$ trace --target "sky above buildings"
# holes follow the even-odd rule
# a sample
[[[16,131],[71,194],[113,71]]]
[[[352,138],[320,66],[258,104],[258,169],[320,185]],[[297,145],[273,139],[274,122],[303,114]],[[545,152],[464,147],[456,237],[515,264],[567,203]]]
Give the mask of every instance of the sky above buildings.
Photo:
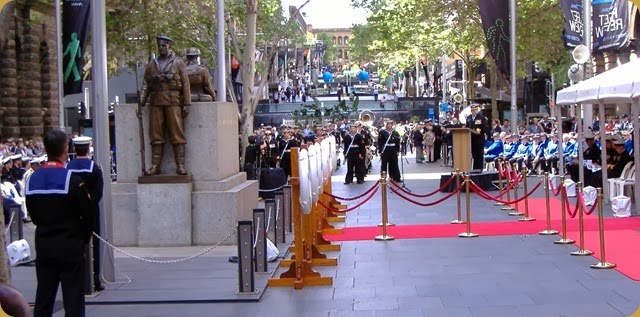
[[[363,9],[352,9],[350,0],[311,0],[301,11],[306,14],[305,20],[308,24],[312,24],[313,28],[341,28],[350,27],[354,24],[361,24],[366,23],[366,19],[368,15],[367,11]],[[306,1],[303,0],[282,0],[285,9],[290,5],[299,6]]]

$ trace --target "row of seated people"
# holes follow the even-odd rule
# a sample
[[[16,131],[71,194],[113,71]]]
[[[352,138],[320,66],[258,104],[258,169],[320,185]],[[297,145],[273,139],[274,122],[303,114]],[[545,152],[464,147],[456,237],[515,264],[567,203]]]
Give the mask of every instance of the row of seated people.
[[[25,223],[31,222],[27,215],[24,198],[24,185],[32,173],[42,164],[47,160],[46,156],[34,157],[30,157],[19,154],[12,154],[0,158],[2,169],[0,176],[0,189],[3,201],[3,209],[5,225],[8,225],[11,220],[11,207],[18,206],[20,211],[20,215],[13,215],[14,217],[21,216]]]
[[[503,133],[493,133],[493,143],[485,150],[484,161],[490,163],[499,160],[503,162],[509,162],[511,166],[516,163],[519,171],[526,165],[530,173],[538,173],[539,167],[542,172],[558,173],[558,144],[557,135],[537,134],[512,135]],[[569,142],[563,146],[564,158],[572,157],[577,143],[575,142]]]
[[[542,134],[514,136],[510,135],[504,135],[502,140],[500,134],[494,133],[494,141],[485,151],[485,162],[489,163],[498,160],[512,164],[517,164],[520,171],[525,165],[530,173],[538,173],[538,166],[542,172],[547,172],[551,174],[558,174],[558,148],[559,144],[556,134],[547,135]],[[626,164],[633,160],[629,153],[629,140],[618,136],[606,134],[606,145],[608,178],[616,178],[620,176]],[[599,140],[591,133],[585,133],[585,141],[586,149],[583,153],[583,160],[589,163],[584,167],[585,173],[585,186],[602,187],[601,146]],[[574,182],[579,182],[578,152],[580,147],[576,134],[563,134],[562,150],[567,174],[569,174]]]

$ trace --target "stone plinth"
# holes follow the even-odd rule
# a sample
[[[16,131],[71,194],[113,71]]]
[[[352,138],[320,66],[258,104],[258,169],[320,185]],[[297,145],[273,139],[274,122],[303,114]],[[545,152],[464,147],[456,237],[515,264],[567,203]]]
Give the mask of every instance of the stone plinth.
[[[237,109],[232,103],[194,103],[185,122],[185,132],[188,143],[186,147],[186,164],[191,183],[149,184],[149,177],[141,178],[140,143],[136,113],[137,105],[116,105],[115,114],[118,173],[117,183],[112,185],[114,241],[117,245],[130,246],[168,246],[218,243],[234,229],[238,220],[250,220],[253,208],[257,208],[258,186],[257,181],[247,181],[245,173],[239,172],[239,147]],[[173,179],[167,175],[175,175],[175,163],[171,144],[165,144],[164,155],[161,167],[163,176],[158,177],[159,181]],[[151,150],[148,138],[148,109],[144,108],[143,120],[147,170],[150,166]],[[236,240],[233,236],[223,244],[234,244]]]
[[[137,189],[137,203],[139,212],[138,235],[138,246],[187,246],[192,244],[192,228],[191,223],[192,218],[191,207],[192,183],[175,183],[173,184],[138,184]]]

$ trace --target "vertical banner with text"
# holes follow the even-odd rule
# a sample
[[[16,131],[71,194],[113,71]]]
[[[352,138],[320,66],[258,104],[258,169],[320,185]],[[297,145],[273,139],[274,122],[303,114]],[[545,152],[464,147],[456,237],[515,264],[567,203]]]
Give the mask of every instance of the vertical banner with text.
[[[582,0],[561,0],[561,6],[565,23],[563,33],[564,44],[566,48],[571,49],[583,43],[583,9]]]
[[[629,44],[629,25],[628,0],[595,0],[592,2],[593,8],[592,14],[593,30],[593,53],[599,53],[605,51],[611,51],[618,50],[625,47]]]
[[[84,59],[84,52],[87,35],[89,32],[90,10],[90,0],[64,0],[62,8],[62,37],[63,71],[64,95],[82,93]]]
[[[509,18],[509,0],[478,0],[478,4],[482,21],[482,25],[490,52],[500,72],[504,78],[510,79],[510,42],[511,40]]]

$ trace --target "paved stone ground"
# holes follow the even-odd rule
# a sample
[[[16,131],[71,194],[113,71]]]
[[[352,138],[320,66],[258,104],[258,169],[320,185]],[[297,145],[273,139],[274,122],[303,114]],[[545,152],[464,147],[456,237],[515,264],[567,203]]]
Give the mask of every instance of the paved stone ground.
[[[122,305],[92,305],[87,307],[87,317],[114,316],[247,316],[261,314],[280,316],[431,316],[463,317],[468,316],[592,316],[596,317],[627,316],[635,311],[640,303],[640,283],[631,280],[614,270],[598,271],[588,268],[596,260],[591,257],[572,257],[567,254],[576,247],[554,245],[555,236],[520,235],[469,239],[451,238],[398,240],[384,242],[366,241],[342,242],[342,251],[327,254],[339,258],[339,266],[316,268],[322,275],[334,277],[334,286],[309,287],[297,291],[290,288],[267,288],[260,303],[170,304]],[[398,224],[445,223],[455,218],[456,210],[455,200],[449,200],[436,207],[420,208],[401,200],[396,195],[389,195],[390,220]],[[417,164],[409,157],[410,164],[404,164],[406,186],[416,193],[426,193],[438,187],[440,174],[450,172],[436,164]],[[348,214],[346,226],[370,226],[380,222],[380,204],[378,196],[358,210]],[[515,221],[497,207],[473,195],[472,203],[475,221]],[[369,188],[378,178],[377,167],[364,185],[343,185],[345,166],[333,177],[334,193],[343,196],[354,196]],[[191,294],[190,283],[202,284],[197,271],[181,270],[170,289],[182,298]],[[127,250],[138,255],[161,257],[179,257],[193,253],[194,249],[132,249]],[[171,269],[160,269],[151,264],[142,266],[117,265],[127,274],[136,269],[144,271],[150,276],[166,273]],[[210,256],[223,258],[234,250],[229,248],[220,248]],[[134,287],[129,294],[134,299],[137,295]],[[438,193],[431,198],[435,200],[445,194]],[[544,196],[541,190],[534,196]],[[62,311],[53,316],[64,316]],[[214,271],[206,275],[217,275]]]

